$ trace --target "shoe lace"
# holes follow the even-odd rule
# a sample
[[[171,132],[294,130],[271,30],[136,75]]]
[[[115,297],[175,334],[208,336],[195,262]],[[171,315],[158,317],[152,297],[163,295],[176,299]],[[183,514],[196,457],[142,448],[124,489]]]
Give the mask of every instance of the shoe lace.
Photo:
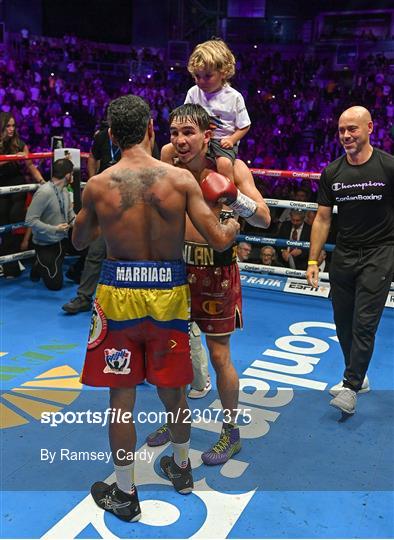
[[[110,510],[110,509],[114,510],[128,507],[131,503],[131,501],[121,501],[117,498],[115,490],[113,490],[108,494],[106,494],[102,501],[105,506],[106,509]]]
[[[230,443],[230,438],[229,434],[226,430],[224,431],[223,431],[218,441],[212,448],[212,452],[219,453],[223,452],[226,450]]]
[[[163,426],[162,426],[155,431],[159,434],[164,433],[168,430],[168,426],[167,424],[163,424]]]
[[[111,495],[106,494],[102,501],[104,504],[106,509],[112,509],[114,505]]]

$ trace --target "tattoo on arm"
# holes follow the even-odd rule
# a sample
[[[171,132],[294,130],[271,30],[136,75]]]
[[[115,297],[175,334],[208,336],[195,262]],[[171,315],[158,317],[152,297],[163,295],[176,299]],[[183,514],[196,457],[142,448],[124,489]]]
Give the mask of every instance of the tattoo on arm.
[[[159,202],[155,194],[151,192],[152,186],[156,183],[158,179],[166,175],[167,171],[164,167],[156,167],[154,168],[146,168],[136,171],[128,169],[121,169],[112,173],[111,178],[110,189],[118,189],[121,196],[121,209],[124,211],[130,209],[138,202],[142,202],[153,205]]]

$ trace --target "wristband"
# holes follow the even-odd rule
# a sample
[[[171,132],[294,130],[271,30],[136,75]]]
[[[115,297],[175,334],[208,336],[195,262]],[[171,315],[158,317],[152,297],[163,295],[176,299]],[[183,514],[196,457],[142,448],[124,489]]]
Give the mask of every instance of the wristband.
[[[237,199],[229,204],[227,205],[230,207],[240,216],[245,218],[249,218],[255,214],[257,210],[257,206],[256,202],[247,196],[243,194],[237,189]]]
[[[318,263],[318,261],[314,260],[308,260],[308,265],[317,265]]]

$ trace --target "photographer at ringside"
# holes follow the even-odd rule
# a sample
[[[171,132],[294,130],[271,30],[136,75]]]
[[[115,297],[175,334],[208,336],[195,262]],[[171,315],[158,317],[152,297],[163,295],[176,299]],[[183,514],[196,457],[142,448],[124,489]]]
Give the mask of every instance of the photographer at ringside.
[[[68,245],[68,233],[74,222],[75,216],[67,186],[72,183],[73,163],[67,158],[55,160],[53,166],[52,179],[42,185],[34,194],[26,215],[26,223],[32,230],[34,248],[36,253],[30,276],[31,281],[38,281],[42,278],[46,287],[51,290],[58,290],[62,288],[63,282],[63,263]]]

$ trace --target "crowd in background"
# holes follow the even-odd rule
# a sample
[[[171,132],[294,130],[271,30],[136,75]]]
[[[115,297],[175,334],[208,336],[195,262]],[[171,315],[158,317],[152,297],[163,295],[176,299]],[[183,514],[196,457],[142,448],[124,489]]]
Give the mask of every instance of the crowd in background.
[[[108,102],[119,94],[134,93],[147,100],[152,110],[160,146],[168,141],[168,115],[173,108],[181,104],[192,81],[185,67],[174,67],[167,63],[163,51],[131,48],[127,53],[116,53],[99,44],[95,45],[72,36],[65,36],[62,43],[48,39],[29,39],[16,58],[11,55],[0,61],[0,110],[12,112],[18,124],[21,136],[29,141],[32,150],[48,149],[51,134],[65,134],[66,143],[88,152],[93,129],[104,116]],[[332,71],[332,58],[318,59],[303,55],[288,59],[281,58],[279,54],[267,54],[263,44],[237,54],[237,71],[232,83],[244,96],[253,126],[240,147],[240,156],[252,166],[296,170],[320,170],[342,151],[335,136],[337,115],[351,104],[360,103],[371,110],[375,125],[371,143],[391,153],[393,149],[391,131],[394,115],[394,72],[388,59],[380,55],[361,59],[352,71]],[[107,66],[123,68],[108,75],[105,71]],[[98,65],[102,67],[102,72],[95,71]]]
[[[93,134],[104,118],[109,101],[122,94],[133,93],[145,98],[151,108],[159,147],[169,141],[168,119],[171,110],[182,103],[192,81],[185,67],[173,66],[166,61],[164,51],[132,48],[126,52],[114,52],[103,45],[89,43],[69,35],[60,40],[25,37],[16,49],[10,50],[0,61],[0,111],[12,113],[20,138],[28,144],[31,152],[49,150],[51,135],[63,135],[65,147],[76,147],[86,152],[90,150]],[[394,70],[388,59],[381,55],[361,59],[352,71],[332,71],[332,58],[320,59],[304,55],[285,60],[278,54],[269,54],[262,44],[237,54],[237,71],[231,84],[243,94],[253,126],[240,145],[239,155],[251,167],[319,172],[342,152],[336,135],[338,115],[346,108],[354,104],[361,104],[370,109],[375,125],[371,140],[372,145],[392,154],[394,147],[393,121],[394,117]],[[313,201],[317,190],[317,182],[299,179],[289,180],[258,177],[256,184],[266,198],[296,199],[297,191],[304,189],[306,200]],[[267,236],[278,235],[283,219],[282,210],[273,211],[273,224],[269,231],[244,231]],[[44,175],[48,178],[48,162],[36,163]],[[278,252],[278,262],[286,265]]]

